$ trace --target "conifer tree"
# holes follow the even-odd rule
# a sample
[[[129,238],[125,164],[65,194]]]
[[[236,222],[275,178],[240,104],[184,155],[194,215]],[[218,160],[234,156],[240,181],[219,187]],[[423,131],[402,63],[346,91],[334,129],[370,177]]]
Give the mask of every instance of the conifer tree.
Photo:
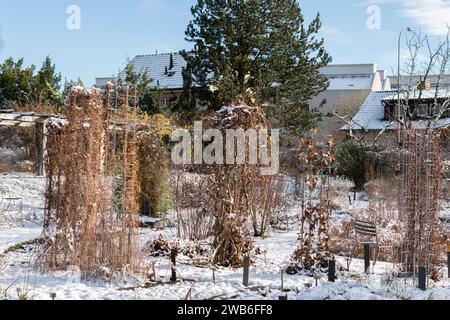
[[[216,109],[228,104],[240,97],[246,100],[255,99],[262,104],[270,104],[274,107],[281,108],[283,112],[269,113],[273,117],[278,114],[278,121],[288,134],[298,135],[298,129],[304,129],[311,124],[312,118],[309,111],[308,101],[327,88],[328,80],[319,74],[319,69],[332,61],[324,46],[324,40],[316,37],[321,25],[319,14],[311,23],[306,24],[299,3],[294,0],[198,0],[191,10],[193,17],[186,30],[186,40],[194,45],[193,52],[182,51],[182,54],[190,66],[195,98],[212,109]]]
[[[158,89],[152,89],[151,85],[154,81],[149,75],[148,69],[141,70],[140,72],[136,72],[132,62],[128,62],[122,77],[119,77],[119,84],[127,84],[136,86],[139,93],[140,100],[140,106],[141,110],[151,115],[155,114],[159,114],[163,112],[161,105],[158,100],[160,93]]]
[[[37,73],[33,81],[33,99],[36,107],[45,106],[50,106],[56,109],[60,109],[63,105],[63,98],[61,92],[61,74],[56,72],[56,68],[48,55],[45,59],[41,68]]]
[[[17,62],[12,58],[10,58],[0,65],[0,105],[2,108],[6,108],[22,106],[30,102],[32,98],[33,84],[33,75],[35,68],[34,66],[25,68],[23,65],[24,60],[20,58]]]

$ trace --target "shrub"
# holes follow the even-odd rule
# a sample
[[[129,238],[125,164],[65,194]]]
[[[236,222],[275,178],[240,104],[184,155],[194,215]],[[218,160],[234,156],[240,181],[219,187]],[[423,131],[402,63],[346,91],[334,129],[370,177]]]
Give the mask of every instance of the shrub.
[[[382,150],[379,146],[356,139],[349,139],[337,147],[336,154],[336,159],[338,174],[346,177],[354,182],[357,191],[363,191],[364,187],[368,180],[368,174],[369,152],[378,152]]]

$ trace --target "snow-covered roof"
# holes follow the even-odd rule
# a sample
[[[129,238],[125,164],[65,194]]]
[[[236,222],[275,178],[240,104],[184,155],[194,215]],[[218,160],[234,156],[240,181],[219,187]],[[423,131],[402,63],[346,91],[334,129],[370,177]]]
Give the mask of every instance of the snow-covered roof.
[[[329,77],[330,87],[329,85],[328,90],[370,90],[372,86],[373,79],[373,75],[369,75],[365,76],[355,76]]]
[[[401,75],[400,82],[401,88],[405,90],[408,89],[408,86],[415,87],[424,79],[424,75],[417,75],[411,76]],[[440,87],[442,88],[446,87],[450,87],[450,75],[446,74],[441,76],[433,75],[429,75],[426,81],[430,83],[432,87],[436,87],[438,82]],[[391,86],[393,90],[398,90],[398,76],[388,76],[391,82]]]
[[[439,99],[446,99],[450,98],[450,91],[447,89],[441,89],[436,92],[436,89],[434,89],[429,90],[415,90],[411,92],[401,92],[400,94],[400,98],[404,100],[405,99],[418,99],[420,98],[425,100],[438,98]],[[389,96],[384,98],[383,101],[397,101],[399,96],[398,92],[395,92],[395,93]]]
[[[379,91],[385,89],[390,89],[390,82],[387,81],[386,72],[382,70],[377,70],[376,64],[333,64],[320,68],[320,74],[328,78],[330,83],[328,90],[368,90]]]
[[[346,75],[373,75],[376,71],[376,64],[331,64],[320,69],[320,73],[325,76]]]
[[[377,92],[371,92],[361,107],[359,112],[354,116],[352,124],[352,130],[358,131],[363,130],[382,130],[387,128],[387,130],[394,130],[398,129],[398,125],[399,124],[384,120],[385,115],[383,102],[397,96],[396,91],[381,91]],[[446,127],[450,126],[450,118],[445,118],[434,122],[433,127]],[[425,120],[412,121],[412,126],[419,129],[428,127],[429,122]],[[340,130],[345,131],[349,131],[349,126],[346,125]]]
[[[187,63],[183,57],[178,53],[168,53],[164,54],[144,55],[137,55],[131,62],[134,68],[134,73],[139,73],[147,70],[149,76],[154,80],[152,86],[162,89],[171,90],[183,88],[183,79],[182,70],[186,67]],[[173,60],[173,68],[170,70],[170,58],[172,54]],[[125,71],[121,71],[120,77],[125,78]],[[165,72],[167,67],[167,73]]]

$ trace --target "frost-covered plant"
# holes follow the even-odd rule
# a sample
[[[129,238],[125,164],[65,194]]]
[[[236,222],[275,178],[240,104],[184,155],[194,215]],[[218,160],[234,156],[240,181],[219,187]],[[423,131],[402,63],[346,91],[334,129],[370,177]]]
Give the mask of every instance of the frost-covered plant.
[[[330,183],[331,167],[334,160],[333,151],[333,141],[330,137],[326,147],[315,145],[312,138],[308,138],[302,141],[300,158],[302,165],[302,173],[304,177],[305,189],[307,191],[302,201],[302,212],[300,220],[299,245],[292,258],[292,263],[288,270],[289,274],[302,270],[314,272],[319,269],[323,269],[328,268],[328,264],[330,260],[334,259],[329,247],[329,226],[332,209],[332,204],[330,190]],[[312,199],[314,194],[317,194],[317,200]]]
[[[209,178],[208,193],[208,203],[207,210],[215,219],[213,230],[214,240],[213,245],[214,249],[213,264],[229,267],[241,267],[245,253],[250,252],[252,246],[248,230],[248,221],[257,208],[256,201],[248,201],[255,196],[255,181],[260,178],[260,165],[250,163],[246,159],[245,164],[217,165],[212,168],[212,173]],[[214,121],[215,127],[225,133],[227,129],[241,129],[245,130],[252,129],[267,129],[268,124],[264,111],[258,106],[237,105],[224,108],[217,112]],[[250,150],[251,141],[245,140],[245,150]],[[263,187],[264,192],[270,192],[270,188]]]
[[[168,142],[172,133],[172,126],[169,118],[159,115],[148,116],[144,115],[139,119],[142,123],[138,136],[139,164],[139,178],[141,191],[140,195],[141,211],[144,215],[157,216],[167,213],[171,206],[171,197],[172,191],[170,181],[170,158]]]
[[[214,222],[214,216],[209,214],[206,209],[208,201],[208,194],[204,191],[208,189],[208,185],[207,176],[199,174],[188,173],[186,168],[179,168],[174,171],[172,177],[172,188],[174,192],[173,197],[173,207],[176,214],[177,226],[177,237],[192,240],[203,240],[211,236]]]
[[[352,180],[355,184],[355,188],[358,192],[363,190],[368,178],[368,166],[369,153],[380,151],[380,147],[357,139],[351,138],[337,147],[336,154],[336,164],[338,173]]]

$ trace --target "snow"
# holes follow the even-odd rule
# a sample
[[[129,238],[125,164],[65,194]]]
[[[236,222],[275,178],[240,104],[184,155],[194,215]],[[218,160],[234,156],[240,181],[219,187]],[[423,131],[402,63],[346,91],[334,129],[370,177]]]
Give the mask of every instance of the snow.
[[[139,222],[144,223],[153,223],[161,221],[161,219],[155,218],[144,216],[140,216],[139,218]]]
[[[16,174],[13,176],[0,175],[0,254],[13,245],[38,238],[42,232],[42,224],[44,201],[43,197],[45,181],[42,177],[36,177],[23,174]],[[6,200],[9,198],[14,200]]]
[[[65,119],[63,119],[51,117],[47,121],[47,125],[48,127],[52,127],[57,129],[61,129],[66,126],[67,126],[69,122]]]
[[[450,282],[446,279],[436,283],[430,283],[430,289],[424,292],[416,289],[410,281],[392,276],[393,265],[389,263],[377,262],[372,275],[363,274],[363,261],[354,259],[348,272],[338,271],[336,283],[328,283],[327,275],[321,275],[317,280],[304,275],[291,275],[283,274],[283,287],[286,292],[281,292],[281,269],[287,265],[297,245],[296,227],[292,227],[290,231],[271,231],[266,239],[255,239],[255,247],[260,249],[261,254],[252,257],[253,263],[250,270],[250,286],[245,288],[242,284],[242,269],[215,268],[215,283],[213,283],[213,270],[208,266],[194,266],[188,257],[182,255],[178,257],[177,270],[179,282],[170,284],[171,266],[168,257],[145,257],[147,263],[154,262],[157,275],[157,283],[147,283],[144,279],[124,277],[108,282],[104,281],[90,282],[81,280],[76,267],[63,271],[41,273],[32,267],[37,254],[36,246],[30,245],[5,253],[7,249],[29,240],[35,240],[41,235],[43,215],[45,183],[44,178],[21,174],[14,175],[0,175],[0,188],[8,190],[12,197],[22,198],[23,202],[22,212],[13,208],[5,212],[5,203],[0,204],[0,276],[0,295],[4,295],[7,299],[19,299],[17,288],[29,299],[48,300],[51,293],[56,293],[56,300],[184,300],[189,292],[194,300],[213,299],[278,300],[280,296],[287,294],[289,300],[354,300],[441,299],[450,300]],[[141,245],[162,235],[167,239],[175,240],[176,231],[173,227],[162,230],[141,229]],[[346,218],[345,214],[334,214],[335,221],[340,221]],[[346,265],[346,258],[338,257],[338,265]],[[353,205],[362,206],[362,200]],[[350,208],[343,207],[342,212]],[[446,274],[447,269],[441,271]]]

